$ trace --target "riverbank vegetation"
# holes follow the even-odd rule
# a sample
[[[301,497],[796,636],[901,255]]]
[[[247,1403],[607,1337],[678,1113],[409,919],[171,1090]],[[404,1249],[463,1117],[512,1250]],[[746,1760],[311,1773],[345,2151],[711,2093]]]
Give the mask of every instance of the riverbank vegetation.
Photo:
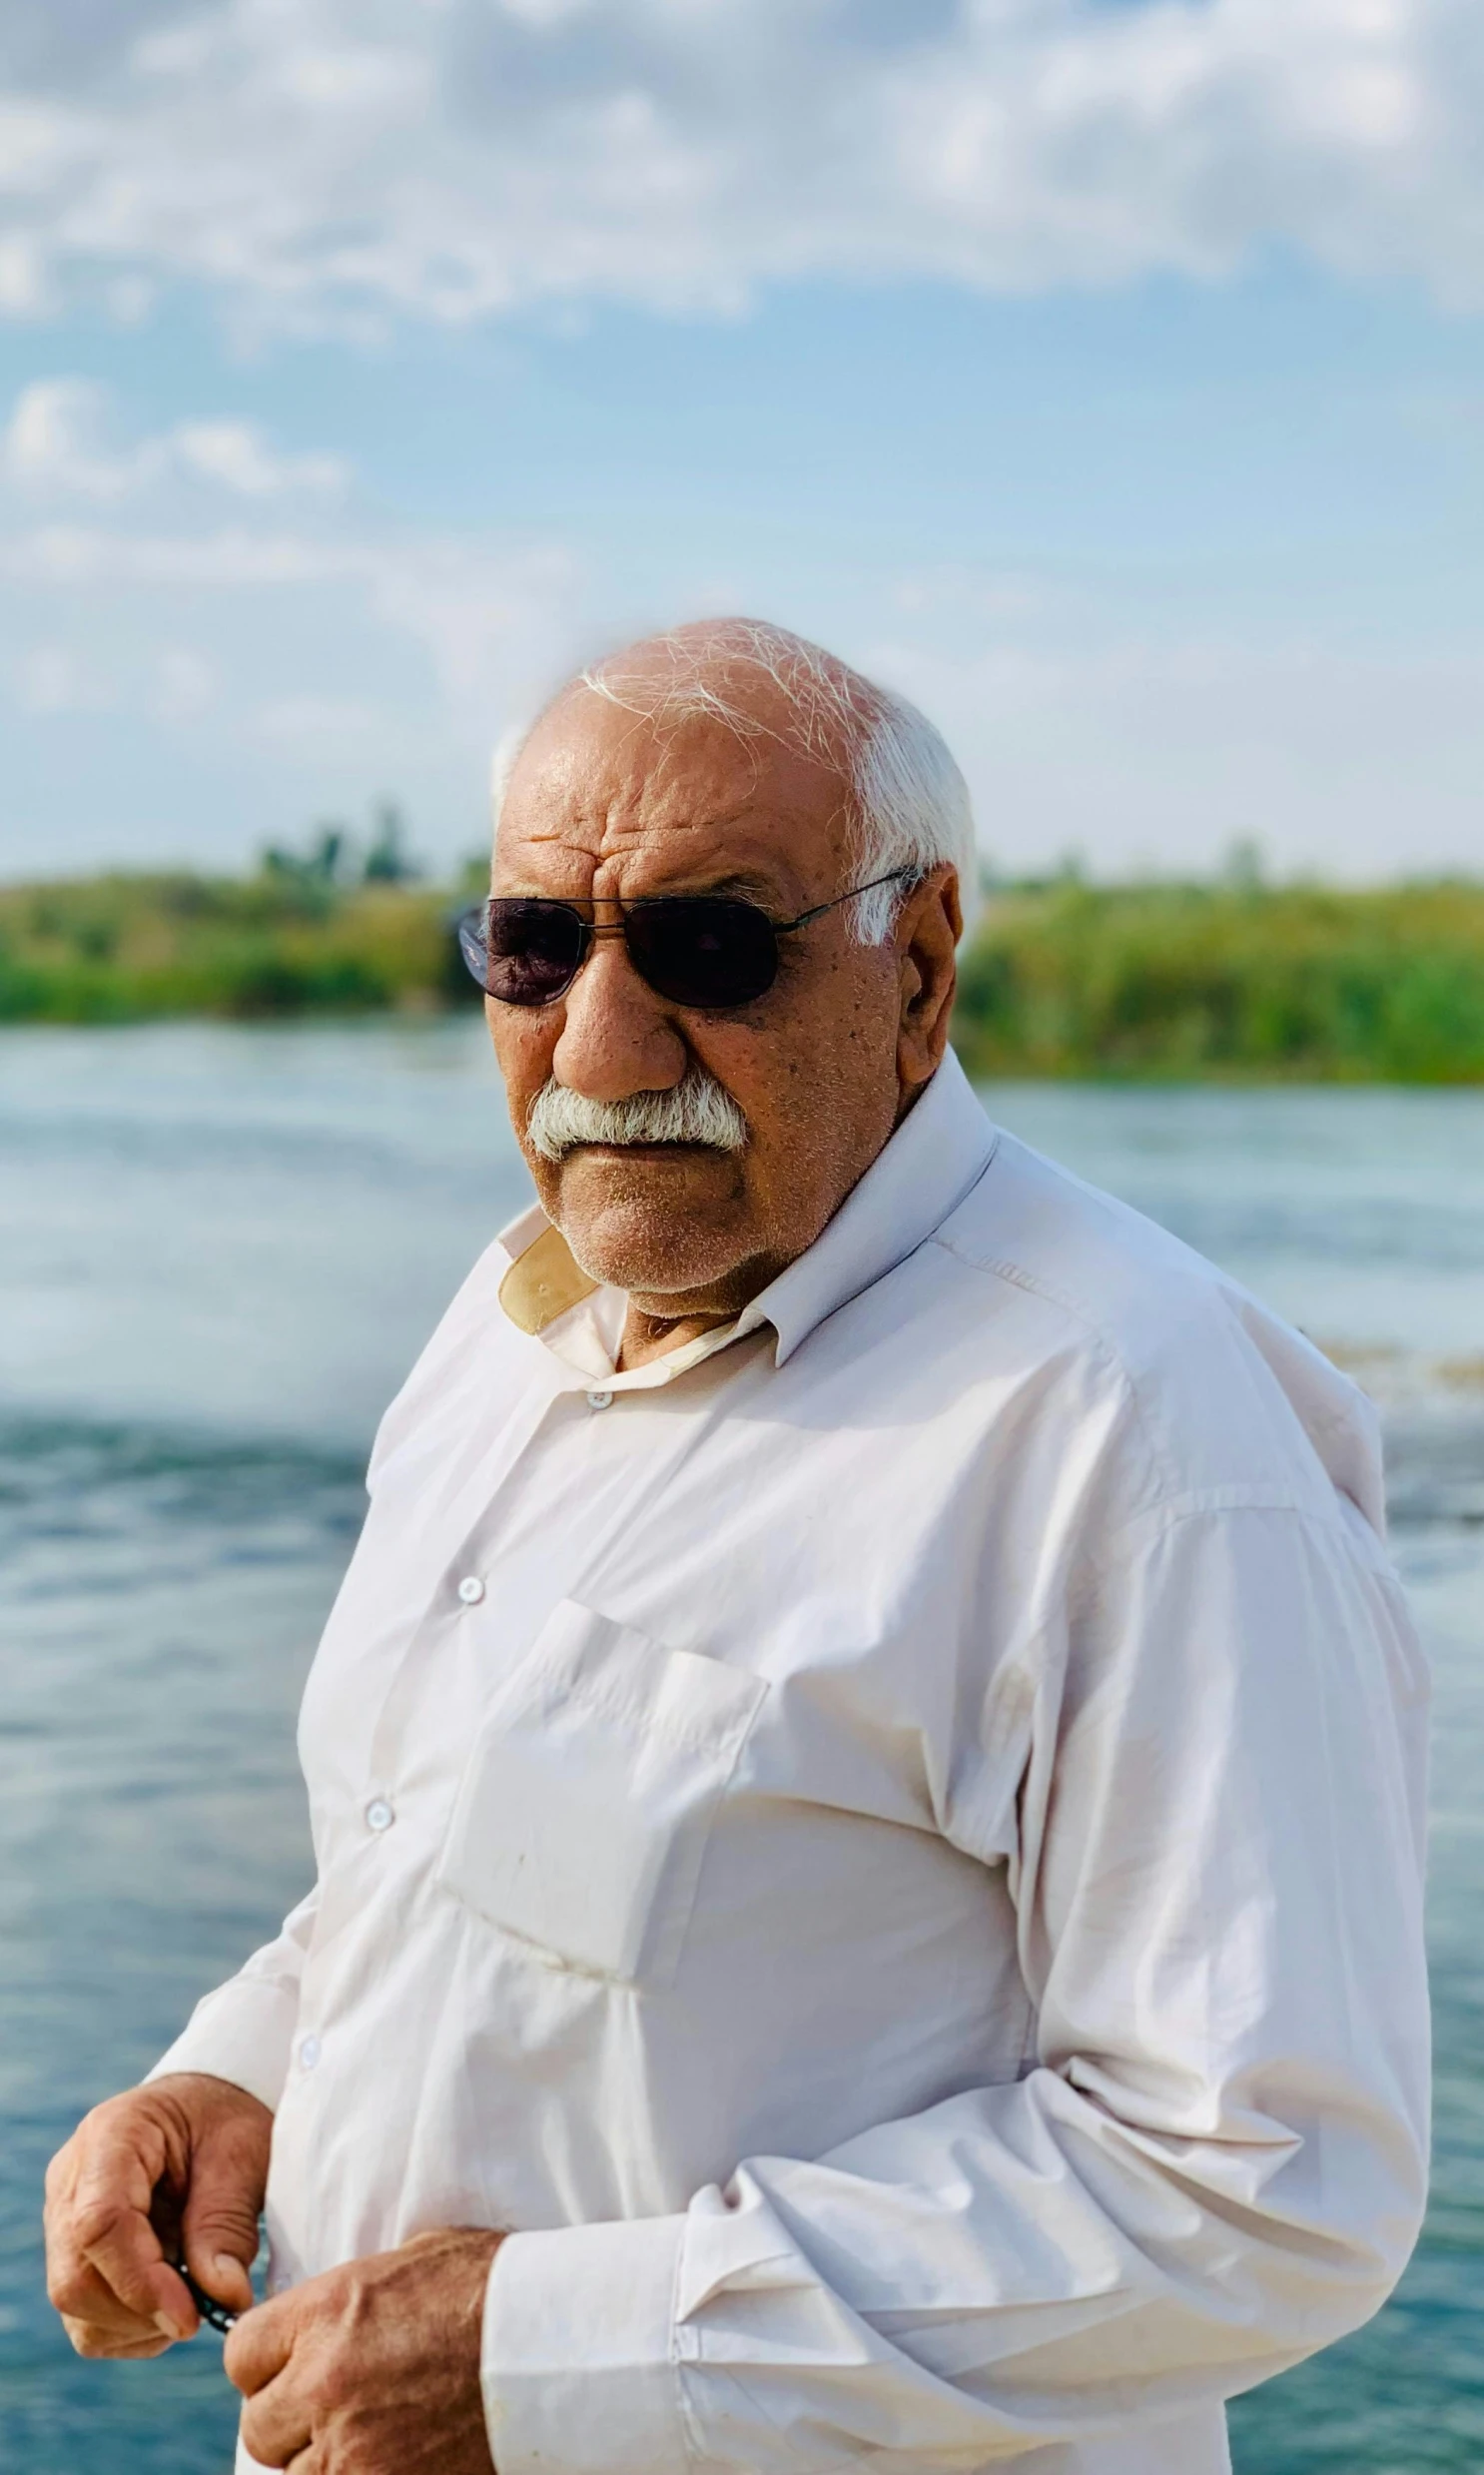
[[[231,878],[176,869],[0,887],[0,1021],[120,1022],[183,1014],[243,1018],[392,1008],[433,1011],[477,995],[458,961],[449,924],[457,909],[482,891],[482,871],[470,868],[460,886],[423,884],[409,856],[400,814],[389,804],[376,811],[365,840],[339,825],[324,826],[302,850],[270,846],[251,875]]]
[[[374,883],[331,892],[265,874],[244,881],[164,873],[0,889],[0,1021],[121,1022],[184,1014],[245,1018],[399,1007],[438,1008],[460,999],[445,922],[450,906],[448,891]]]
[[[1074,877],[993,887],[964,958],[955,1040],[971,1073],[986,1076],[1484,1081],[1484,881],[1429,882],[1358,891],[1303,884],[1270,885],[1237,871],[1216,882],[1093,885]],[[416,882],[394,816],[384,813],[371,842],[358,848],[330,828],[304,853],[270,851],[254,874],[237,879],[177,871],[0,887],[0,1021],[123,1022],[176,1013],[245,1018],[388,1008],[440,1010],[476,1000],[453,945],[452,918],[481,888],[473,865],[459,885]]]
[[[1432,882],[1353,891],[1308,884],[1269,886],[1237,876],[1215,883],[1147,883],[1098,887],[1071,881],[992,894],[963,962],[955,1041],[972,1073],[996,1075],[1484,1082],[1484,882]]]

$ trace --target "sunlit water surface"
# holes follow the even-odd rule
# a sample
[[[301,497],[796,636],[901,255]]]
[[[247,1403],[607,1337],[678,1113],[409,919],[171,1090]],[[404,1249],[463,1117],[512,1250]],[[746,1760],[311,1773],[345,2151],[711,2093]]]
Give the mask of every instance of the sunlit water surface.
[[[374,1419],[465,1267],[527,1191],[476,1023],[330,1029],[0,1033],[0,2465],[8,2475],[222,2475],[234,2418],[212,2338],[141,2367],[86,2365],[72,2358],[44,2304],[37,2233],[43,2161],[87,2105],[148,2066],[200,1991],[229,1971],[305,1888],[309,1857],[291,1738],[299,1686],[362,1513],[361,1464]],[[1355,1364],[1389,1404],[1396,1545],[1438,1673],[1432,1922],[1439,2049],[1436,2196],[1423,2244],[1395,2302],[1366,2332],[1232,2410],[1239,2475],[1411,2475],[1484,2466],[1484,1110],[1474,1094],[1162,1092],[1002,1087],[986,1099],[1010,1127],[1185,1235]]]

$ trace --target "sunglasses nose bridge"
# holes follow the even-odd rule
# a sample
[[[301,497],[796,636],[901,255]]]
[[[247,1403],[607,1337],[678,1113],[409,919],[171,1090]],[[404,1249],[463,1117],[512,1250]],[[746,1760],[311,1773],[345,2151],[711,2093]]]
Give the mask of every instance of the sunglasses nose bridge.
[[[616,993],[614,978],[615,966],[619,985],[632,981],[621,1002],[645,1001],[642,993],[647,991],[649,1003],[657,993],[634,952],[624,916],[605,921],[590,919],[583,924],[582,954],[574,975],[568,1001],[581,1005],[595,998],[599,1004],[611,1003]],[[610,960],[599,962],[605,948],[615,952]],[[586,998],[576,993],[586,985]]]

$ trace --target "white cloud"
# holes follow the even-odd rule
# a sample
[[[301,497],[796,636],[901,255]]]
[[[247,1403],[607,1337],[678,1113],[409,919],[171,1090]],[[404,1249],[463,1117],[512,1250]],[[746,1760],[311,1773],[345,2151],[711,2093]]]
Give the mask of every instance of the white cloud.
[[[80,524],[52,524],[0,540],[0,576],[24,584],[62,587],[153,586],[217,589],[313,583],[341,576],[360,554],[294,534],[271,534],[230,529],[204,534],[125,531]]]
[[[1,611],[13,611],[11,646],[0,645],[0,677],[33,729],[154,726],[155,752],[139,760],[141,818],[124,847],[159,853],[162,809],[190,808],[187,849],[232,832],[240,852],[319,813],[358,809],[380,787],[407,798],[423,844],[446,853],[471,848],[483,830],[479,787],[489,746],[568,667],[636,619],[617,575],[591,571],[559,547],[371,529],[351,510],[327,528],[233,524],[196,532],[147,526],[107,508],[86,522],[32,525],[0,540]],[[973,783],[985,846],[1005,866],[1042,868],[1076,847],[1099,869],[1210,867],[1238,834],[1260,836],[1279,865],[1357,877],[1477,861],[1477,785],[1484,767],[1484,654],[1476,645],[1369,651],[1256,617],[1244,629],[1190,604],[1130,608],[1117,579],[943,565],[836,591],[809,611],[779,610],[916,698],[945,730]],[[212,797],[175,789],[179,738],[206,716],[194,745],[211,765]],[[665,608],[678,618],[717,602],[717,591],[676,570]],[[749,571],[721,597],[748,607],[768,600]],[[79,845],[78,864],[117,847]]]
[[[360,698],[296,695],[272,699],[256,714],[256,730],[268,740],[279,742],[299,752],[309,747],[321,752],[359,751],[376,743],[383,719],[377,708]]]
[[[165,645],[156,657],[154,710],[159,719],[170,724],[197,720],[215,701],[218,683],[212,664],[198,652],[188,647]]]
[[[1010,870],[1037,870],[1076,850],[1106,875],[1143,868],[1205,871],[1237,837],[1256,837],[1285,870],[1311,869],[1345,880],[1478,864],[1477,787],[1484,761],[1484,652],[1475,647],[1381,656],[1295,638],[1256,642],[1231,634],[1141,635],[1120,630],[1114,610],[1082,611],[1077,630],[1008,626],[956,653],[900,630],[851,648],[855,658],[920,701],[947,733],[973,785],[983,847]]]
[[[482,790],[492,740],[592,647],[594,582],[572,554],[551,545],[376,527],[353,504],[315,513],[315,524],[238,520],[132,503],[97,505],[64,522],[0,520],[0,723],[12,786],[0,835],[0,873],[166,856],[229,865],[323,813],[359,813],[377,791],[406,803],[420,849],[446,859],[476,846],[485,831]],[[79,802],[66,786],[81,769],[97,793]],[[51,790],[60,753],[66,773],[60,797]]]
[[[45,643],[33,646],[16,666],[15,683],[16,700],[23,711],[41,719],[98,709],[106,701],[72,648],[61,644]]]
[[[284,455],[274,452],[255,425],[235,420],[188,421],[125,448],[111,443],[105,391],[76,378],[35,381],[20,393],[0,441],[0,474],[22,491],[103,501],[121,499],[162,481],[186,477],[242,497],[265,499],[297,492],[334,493],[345,487],[349,475],[342,460],[324,454]]]
[[[27,490],[58,490],[95,499],[117,497],[133,486],[135,461],[108,453],[102,441],[101,391],[81,381],[61,380],[32,383],[20,394],[0,443],[0,467],[9,480]]]
[[[43,276],[43,251],[34,239],[16,235],[0,237],[0,316],[23,318],[37,315],[44,309],[46,297]]]
[[[351,604],[366,623],[420,645],[447,706],[489,716],[512,683],[519,694],[537,694],[586,643],[579,629],[587,597],[583,571],[570,552],[554,544],[484,546],[435,536],[393,540],[348,530],[326,535],[227,528],[211,532],[152,532],[94,524],[48,525],[0,537],[0,582],[62,593],[84,612],[113,593],[155,593],[167,614],[182,594],[241,604],[244,595],[302,598],[313,590]]]
[[[209,0],[184,22],[160,0],[129,0],[106,42],[67,36],[45,0],[10,0],[35,67],[0,96],[6,210],[0,297],[22,311],[85,284],[204,285],[256,320],[311,327],[403,312],[458,322],[526,303],[608,298],[668,307],[728,308],[768,281],[816,274],[937,277],[1006,290],[1116,283],[1159,268],[1217,277],[1278,242],[1350,275],[1412,278],[1461,303],[1484,299],[1484,11],[1472,0],[876,0],[868,11],[816,0]]]
[[[224,420],[182,423],[160,443],[163,457],[195,475],[246,497],[266,498],[298,490],[335,492],[344,487],[348,476],[344,461],[331,455],[279,456],[271,451],[253,424]]]
[[[491,742],[592,647],[593,583],[571,554],[554,546],[369,529],[349,510],[319,531],[275,526],[156,527],[111,506],[91,520],[0,528],[0,699],[10,704],[10,765],[29,764],[44,783],[56,762],[54,730],[128,732],[130,753],[120,795],[97,816],[62,816],[72,866],[162,849],[243,858],[265,839],[298,831],[317,811],[359,809],[377,790],[396,792],[411,808],[420,845],[445,857],[474,847],[485,830],[481,789]],[[59,819],[24,827],[13,800],[0,841],[0,869],[22,866],[21,849],[49,850]],[[112,771],[118,759],[84,734],[74,758]],[[180,777],[180,734],[191,734],[192,771]]]

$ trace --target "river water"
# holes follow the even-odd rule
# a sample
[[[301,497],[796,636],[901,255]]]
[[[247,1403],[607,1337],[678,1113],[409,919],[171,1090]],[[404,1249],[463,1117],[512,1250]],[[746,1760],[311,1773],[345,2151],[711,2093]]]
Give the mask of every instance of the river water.
[[[325,1028],[0,1032],[0,2465],[8,2475],[226,2475],[234,2414],[211,2337],[146,2366],[85,2365],[71,2357],[42,2300],[37,2207],[44,2159],[87,2105],[147,2067],[199,1992],[228,1972],[306,1887],[309,1855],[291,1741],[297,1692],[362,1513],[361,1466],[375,1417],[470,1259],[527,1192],[477,1021]],[[1232,2410],[1238,2475],[1411,2475],[1484,2466],[1484,1095],[1350,1091],[1253,1094],[1013,1086],[986,1092],[987,1106],[1020,1134],[1146,1210],[1227,1265],[1355,1367],[1389,1415],[1395,1543],[1438,1674],[1431,1922],[1439,2048],[1436,2194],[1424,2241],[1396,2300],[1370,2329]]]

